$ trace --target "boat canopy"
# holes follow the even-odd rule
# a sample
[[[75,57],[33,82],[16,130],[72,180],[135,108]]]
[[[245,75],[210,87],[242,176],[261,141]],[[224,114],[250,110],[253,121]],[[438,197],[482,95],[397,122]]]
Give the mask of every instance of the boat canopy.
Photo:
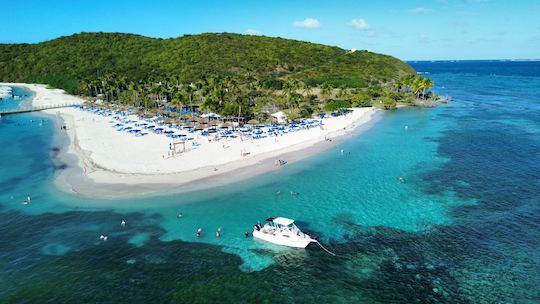
[[[272,222],[279,225],[287,226],[292,224],[293,222],[294,224],[294,220],[282,217],[277,217],[273,219]]]

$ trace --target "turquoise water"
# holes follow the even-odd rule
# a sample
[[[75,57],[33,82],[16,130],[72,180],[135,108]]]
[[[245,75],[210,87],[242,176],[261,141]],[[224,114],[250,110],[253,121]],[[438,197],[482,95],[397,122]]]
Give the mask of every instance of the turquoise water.
[[[427,71],[437,84],[436,91],[454,98],[450,104],[428,109],[403,109],[385,113],[369,130],[318,155],[255,178],[206,191],[140,199],[110,200],[90,200],[59,192],[53,182],[54,176],[66,166],[53,158],[59,149],[53,139],[54,125],[50,119],[33,115],[3,117],[0,121],[0,144],[2,148],[0,184],[0,297],[8,302],[37,301],[46,297],[57,302],[86,300],[131,302],[182,300],[188,302],[199,300],[225,302],[274,300],[278,302],[305,301],[342,302],[532,302],[540,297],[539,240],[540,140],[540,75],[533,73],[538,63],[463,62],[455,63],[412,63],[420,71]],[[258,221],[276,215],[295,218],[302,229],[319,238],[340,257],[331,257],[315,246],[300,250],[276,247],[243,236]],[[31,205],[21,204],[27,194],[33,196]],[[219,240],[213,235],[218,227],[224,227]],[[204,237],[196,238],[196,229],[204,228]],[[109,236],[107,243],[99,240],[101,233]],[[66,279],[77,283],[64,287]],[[119,226],[122,219],[127,221],[126,227]],[[290,190],[301,194],[292,197]]]

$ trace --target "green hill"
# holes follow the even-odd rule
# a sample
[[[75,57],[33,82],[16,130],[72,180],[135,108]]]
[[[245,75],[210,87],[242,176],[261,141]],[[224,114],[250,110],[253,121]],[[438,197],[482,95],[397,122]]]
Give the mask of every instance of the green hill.
[[[187,35],[182,37],[169,39],[156,39],[132,34],[110,33],[82,33],[36,44],[0,44],[0,80],[7,81],[46,83],[64,89],[71,93],[82,93],[80,83],[85,79],[95,79],[107,73],[114,73],[134,82],[163,79],[170,76],[178,77],[180,82],[194,82],[208,76],[230,76],[240,82],[251,77],[255,77],[263,82],[274,83],[284,79],[295,79],[314,87],[325,82],[335,87],[342,86],[353,88],[360,88],[375,84],[383,84],[404,75],[414,74],[414,70],[407,64],[395,58],[365,51],[351,53],[341,48],[280,38],[223,33],[216,34]]]

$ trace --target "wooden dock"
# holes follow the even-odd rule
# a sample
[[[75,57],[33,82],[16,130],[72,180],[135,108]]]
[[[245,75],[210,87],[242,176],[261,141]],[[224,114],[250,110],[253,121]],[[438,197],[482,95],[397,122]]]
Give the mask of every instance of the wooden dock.
[[[0,110],[0,116],[10,115],[17,114],[33,112],[60,108],[70,107],[75,106],[80,104],[76,103],[72,103],[70,104],[56,104],[44,106],[39,106],[25,107],[13,109],[5,110]]]

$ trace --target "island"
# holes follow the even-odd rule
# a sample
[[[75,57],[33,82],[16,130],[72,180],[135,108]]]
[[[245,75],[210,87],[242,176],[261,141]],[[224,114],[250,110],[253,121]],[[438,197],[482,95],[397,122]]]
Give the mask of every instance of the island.
[[[65,189],[85,196],[113,197],[208,188],[280,168],[290,162],[313,154],[332,146],[345,135],[366,126],[383,110],[393,110],[399,105],[432,105],[441,99],[430,91],[433,85],[430,79],[421,77],[407,63],[390,56],[280,38],[224,33],[192,35],[169,39],[157,39],[122,33],[83,33],[36,44],[0,44],[0,75],[3,86],[21,86],[33,91],[32,106],[45,107],[55,104],[68,104],[73,106],[46,110],[47,115],[55,115],[60,136],[68,135],[70,143],[60,155],[63,163],[73,163],[69,170],[63,170],[58,177],[59,184]]]

